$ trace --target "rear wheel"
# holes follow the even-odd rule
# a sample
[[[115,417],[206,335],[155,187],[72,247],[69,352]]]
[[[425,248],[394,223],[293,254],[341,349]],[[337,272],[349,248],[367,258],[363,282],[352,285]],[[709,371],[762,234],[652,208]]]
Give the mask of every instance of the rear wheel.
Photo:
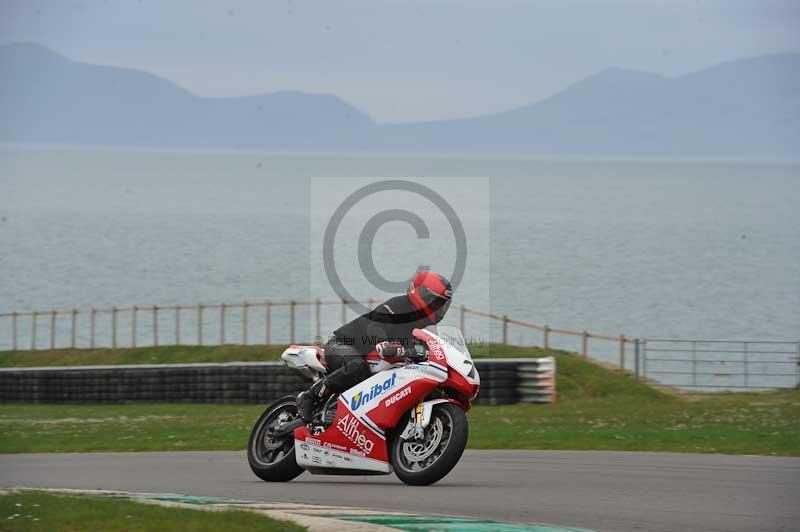
[[[248,445],[248,462],[255,475],[265,481],[272,482],[283,482],[291,480],[301,474],[305,470],[296,463],[293,432],[281,438],[274,438],[269,435],[269,430],[276,428],[297,418],[298,414],[295,396],[286,396],[277,400],[262,414],[251,432]]]
[[[466,446],[468,434],[468,426],[464,410],[452,403],[441,403],[434,406],[430,423],[421,439],[402,440],[398,435],[392,443],[391,460],[396,474],[402,482],[412,485],[431,485],[446,476],[458,462]]]

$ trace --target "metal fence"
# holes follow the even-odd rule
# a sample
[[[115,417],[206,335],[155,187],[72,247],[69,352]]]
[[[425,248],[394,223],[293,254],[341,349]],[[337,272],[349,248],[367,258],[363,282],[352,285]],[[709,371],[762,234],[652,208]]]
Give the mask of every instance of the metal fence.
[[[311,340],[310,336],[323,337],[323,331],[331,331],[350,318],[349,301],[329,301],[317,299],[308,301],[271,301],[186,305],[158,305],[0,313],[0,348],[14,351],[65,348],[135,347],[169,345],[222,345],[227,344],[260,345]],[[627,351],[636,341],[621,334],[616,336],[552,327],[473,309],[462,305],[451,309],[449,318],[457,321],[466,338],[474,327],[483,334],[490,330],[497,335],[492,341],[510,345],[514,327],[541,334],[530,341],[549,349],[557,337],[574,337],[580,344],[569,348],[589,357],[595,341],[612,342],[619,356],[619,367],[625,367]],[[364,302],[371,309],[378,301],[367,298]]]
[[[249,301],[233,304],[159,305],[0,313],[0,350],[27,350],[69,348],[115,348],[169,345],[264,345],[303,342],[324,340],[323,331],[330,331],[350,319],[349,301],[316,299],[301,301]],[[800,342],[640,339],[549,326],[473,309],[462,305],[451,309],[448,318],[459,326],[466,337],[477,336],[503,344],[512,345],[515,332],[525,331],[517,345],[521,344],[564,349],[629,370],[639,378],[646,378],[676,387],[705,390],[786,388],[800,386]],[[371,309],[378,301],[367,298],[364,302]]]
[[[655,339],[642,339],[641,344],[642,362],[642,376],[674,387],[705,390],[719,390],[793,388],[800,386],[800,342]]]

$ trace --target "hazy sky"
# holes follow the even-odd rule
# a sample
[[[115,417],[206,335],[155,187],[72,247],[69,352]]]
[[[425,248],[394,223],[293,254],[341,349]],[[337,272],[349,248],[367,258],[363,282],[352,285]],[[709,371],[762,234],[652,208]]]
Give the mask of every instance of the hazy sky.
[[[334,93],[385,123],[457,117],[503,110],[537,101],[609,65],[645,70],[671,76],[697,70],[722,61],[780,51],[800,51],[800,0],[675,0],[667,2],[653,0],[445,1],[236,1],[86,0],[80,1],[0,0],[0,43],[34,40],[76,60],[144,69],[170,79],[203,97],[245,95],[284,89]]]

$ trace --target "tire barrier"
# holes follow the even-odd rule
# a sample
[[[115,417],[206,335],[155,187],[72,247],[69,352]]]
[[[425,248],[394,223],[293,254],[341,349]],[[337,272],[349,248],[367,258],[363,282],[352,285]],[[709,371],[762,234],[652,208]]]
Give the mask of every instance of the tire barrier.
[[[555,358],[551,356],[542,358],[526,359],[519,363],[517,370],[519,380],[517,384],[518,401],[524,403],[550,403],[556,401],[556,365]]]
[[[310,385],[295,371],[278,362],[254,362],[248,363],[158,365],[96,366],[44,368],[0,368],[0,403],[118,403],[151,402],[224,403],[267,403],[284,395],[299,393]],[[537,361],[546,359],[504,359],[500,360],[476,360],[475,364],[481,376],[481,387],[475,405],[496,405],[523,402],[548,402],[545,398],[554,396],[554,362],[542,363]],[[550,390],[550,396],[544,394],[544,389]]]

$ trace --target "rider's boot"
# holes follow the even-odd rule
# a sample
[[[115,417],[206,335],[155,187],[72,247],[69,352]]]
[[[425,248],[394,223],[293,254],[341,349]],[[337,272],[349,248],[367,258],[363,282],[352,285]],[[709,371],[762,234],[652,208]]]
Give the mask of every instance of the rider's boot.
[[[316,382],[307,390],[303,392],[298,396],[297,401],[298,412],[301,418],[308,424],[312,421],[314,411],[317,405],[324,401],[332,393],[326,384],[325,379],[321,379]]]
[[[334,393],[340,393],[364,380],[370,376],[369,366],[363,357],[348,357],[340,367],[315,383],[306,391],[300,394],[297,399],[298,413],[307,424],[312,421],[315,408]]]

